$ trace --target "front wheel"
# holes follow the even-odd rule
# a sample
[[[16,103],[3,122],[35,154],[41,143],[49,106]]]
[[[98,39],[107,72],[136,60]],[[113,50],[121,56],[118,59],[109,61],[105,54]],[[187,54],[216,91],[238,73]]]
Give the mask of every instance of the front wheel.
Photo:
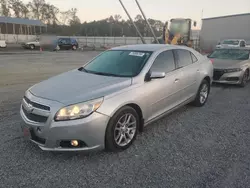
[[[242,80],[240,84],[241,87],[245,87],[249,78],[249,72],[247,69],[244,73],[243,78],[242,76]]]
[[[28,46],[31,48],[29,49],[34,50],[35,49],[35,45],[32,44]]]
[[[137,113],[132,107],[126,106],[117,111],[115,114],[111,119],[109,123],[106,131],[105,140],[105,146],[106,150],[111,151],[118,151],[127,149],[134,141],[136,138],[138,130],[139,124],[139,117]]]
[[[204,105],[205,105],[205,104],[207,101],[210,90],[210,85],[208,81],[207,80],[203,80],[202,83],[201,83],[195,99],[193,102],[194,105],[198,107],[200,107]]]

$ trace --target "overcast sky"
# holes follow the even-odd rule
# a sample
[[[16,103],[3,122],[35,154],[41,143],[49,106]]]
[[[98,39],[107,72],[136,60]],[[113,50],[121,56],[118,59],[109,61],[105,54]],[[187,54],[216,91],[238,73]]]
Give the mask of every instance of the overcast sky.
[[[202,8],[203,10],[203,18],[207,17],[211,17],[234,14],[245,13],[250,13],[250,0],[138,0],[140,3],[145,13],[148,18],[158,19],[165,22],[171,18],[180,17],[191,18],[197,21],[200,21],[202,14]],[[118,1],[120,0],[47,0],[45,1],[55,5],[61,9],[66,10],[72,8],[78,8],[78,15],[82,22],[102,19],[115,14],[120,14],[125,20],[127,17]],[[122,0],[131,14],[132,17],[134,18],[139,12],[134,0]]]

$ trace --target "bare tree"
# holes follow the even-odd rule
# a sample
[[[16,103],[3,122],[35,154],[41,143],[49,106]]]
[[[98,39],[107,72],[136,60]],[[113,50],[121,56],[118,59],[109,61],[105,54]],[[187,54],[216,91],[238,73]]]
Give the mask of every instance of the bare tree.
[[[19,0],[9,0],[8,3],[9,1],[9,5],[10,9],[12,9],[14,13],[14,16],[18,18],[21,17],[22,13],[22,7],[23,3]]]
[[[76,8],[72,8],[70,11],[70,16],[71,18],[69,20],[69,24],[72,25],[77,25],[81,24],[81,22],[78,16],[76,15],[78,10]]]
[[[21,6],[21,13],[23,18],[29,18],[29,12],[30,12],[28,8],[28,4],[26,4],[22,3]]]
[[[11,16],[10,10],[9,7],[7,0],[0,0],[1,6],[1,15],[3,16],[7,16],[5,17]]]
[[[117,15],[119,14],[115,15],[114,14],[114,19],[117,23],[118,22],[122,19],[121,15]]]
[[[33,16],[34,18],[39,20],[41,19],[41,15],[43,14],[41,14],[44,4],[45,6],[45,0],[32,0],[32,1],[28,3],[28,5],[30,9],[33,14]]]
[[[68,11],[64,11],[60,12],[60,19],[62,24],[65,25],[69,22],[71,12],[69,9]]]
[[[58,8],[53,5],[50,5],[49,8],[49,12],[51,19],[52,22],[54,26],[55,25],[58,23],[59,23],[59,21],[57,17],[59,13],[60,12]]]

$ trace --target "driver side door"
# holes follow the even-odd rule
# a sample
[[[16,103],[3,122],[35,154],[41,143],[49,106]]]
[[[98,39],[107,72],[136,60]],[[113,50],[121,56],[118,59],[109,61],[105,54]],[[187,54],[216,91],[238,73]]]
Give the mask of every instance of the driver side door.
[[[165,72],[165,75],[166,74],[164,78],[157,79],[153,79],[147,82],[145,82],[144,89],[146,94],[147,108],[147,118],[145,118],[145,122],[150,121],[154,119],[175,107],[179,103],[178,98],[178,87],[180,79],[179,76],[181,76],[181,71],[178,70],[176,65],[175,60],[174,54],[172,50],[166,50],[168,51],[161,52],[156,58],[150,69],[150,72]]]

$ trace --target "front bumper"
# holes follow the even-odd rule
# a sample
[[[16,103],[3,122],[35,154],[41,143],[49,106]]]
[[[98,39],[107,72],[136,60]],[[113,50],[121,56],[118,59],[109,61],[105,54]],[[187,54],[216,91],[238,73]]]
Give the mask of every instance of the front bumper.
[[[234,72],[228,73],[224,73],[223,70],[219,70],[222,72],[216,71],[218,72],[214,71],[214,72],[213,82],[216,83],[235,84],[240,84],[243,77],[244,71]]]
[[[90,150],[99,148],[102,149],[105,147],[105,137],[106,127],[109,121],[109,117],[105,115],[95,112],[86,118],[75,120],[55,122],[53,119],[54,115],[59,108],[58,107],[56,111],[51,104],[51,108],[50,113],[47,113],[48,117],[47,121],[43,123],[35,122],[29,119],[24,112],[24,108],[26,104],[22,102],[20,113],[23,120],[25,124],[22,125],[22,130],[28,130],[32,132],[32,133],[29,137],[31,141],[37,144],[42,150],[51,151],[79,151]],[[58,103],[56,102],[48,101],[44,99],[38,98],[29,93],[27,97],[33,102],[39,103],[45,105],[49,104]],[[78,140],[85,144],[80,147],[74,147],[62,146],[62,142],[67,142],[71,140]],[[32,113],[42,114],[37,108]],[[61,105],[58,104],[54,106]]]

